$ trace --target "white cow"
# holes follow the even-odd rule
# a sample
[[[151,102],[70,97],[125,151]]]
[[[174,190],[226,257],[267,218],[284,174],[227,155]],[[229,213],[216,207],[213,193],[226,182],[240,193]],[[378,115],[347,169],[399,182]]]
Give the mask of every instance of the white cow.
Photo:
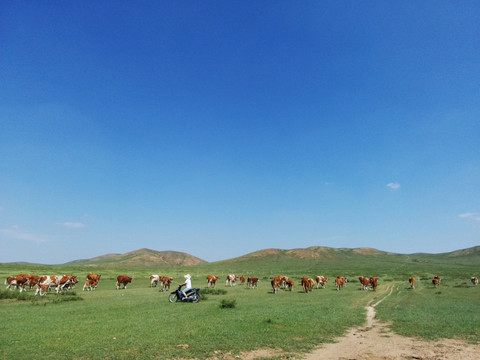
[[[159,281],[162,282],[163,280],[163,276],[157,275],[158,274],[154,274],[150,276],[150,287],[157,287],[157,285]]]
[[[238,278],[239,277],[234,274],[228,274],[226,280],[226,286],[235,286]]]

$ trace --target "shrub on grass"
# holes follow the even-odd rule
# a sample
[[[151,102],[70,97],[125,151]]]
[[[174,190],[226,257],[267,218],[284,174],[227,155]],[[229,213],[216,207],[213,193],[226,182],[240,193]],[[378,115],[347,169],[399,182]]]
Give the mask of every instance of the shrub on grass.
[[[201,290],[201,294],[216,295],[223,295],[227,294],[227,291],[224,289],[223,289],[206,288]]]
[[[235,308],[236,304],[236,300],[234,299],[223,299],[220,303],[220,308]]]

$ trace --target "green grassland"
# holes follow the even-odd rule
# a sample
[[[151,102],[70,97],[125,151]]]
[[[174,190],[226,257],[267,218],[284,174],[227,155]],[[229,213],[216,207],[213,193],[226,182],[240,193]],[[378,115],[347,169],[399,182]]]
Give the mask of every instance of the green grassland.
[[[386,288],[394,287],[394,292],[377,307],[377,316],[385,321],[391,322],[392,329],[401,334],[427,339],[456,338],[472,342],[480,342],[480,318],[478,310],[480,303],[480,287],[474,288],[469,281],[471,276],[478,276],[480,269],[478,258],[475,254],[469,258],[423,255],[407,256],[383,253],[366,256],[352,256],[345,252],[333,257],[309,259],[288,256],[284,251],[269,257],[244,257],[226,261],[186,267],[111,267],[93,267],[82,265],[48,266],[11,264],[0,264],[0,276],[4,278],[18,273],[51,274],[75,273],[81,281],[69,295],[57,295],[52,291],[42,298],[33,296],[32,292],[20,299],[0,299],[0,356],[6,359],[142,359],[205,358],[264,348],[280,349],[284,357],[294,358],[322,343],[331,342],[350,328],[364,324],[367,304],[386,295]],[[219,275],[218,294],[205,292],[200,303],[168,303],[168,293],[149,287],[149,276],[154,273],[174,277],[174,283],[182,282],[184,273],[191,273],[193,286],[205,288],[207,274]],[[258,277],[260,281],[257,289],[248,289],[244,286],[225,287],[225,278],[228,272]],[[306,295],[298,285],[302,276],[314,277],[316,275],[328,276],[329,281],[325,289],[315,289]],[[296,284],[292,292],[282,290],[275,294],[271,292],[270,279],[280,274],[293,278]],[[357,279],[359,275],[380,277],[378,292],[361,290]],[[82,292],[83,280],[90,271],[103,274],[96,291]],[[126,290],[115,290],[116,275],[128,275],[134,278]],[[350,280],[342,291],[336,291],[333,280],[337,275],[347,276]],[[409,290],[408,279],[411,275],[417,277],[417,288]],[[438,274],[443,278],[437,289],[431,283],[431,278]],[[234,301],[235,307],[222,307],[221,303]]]

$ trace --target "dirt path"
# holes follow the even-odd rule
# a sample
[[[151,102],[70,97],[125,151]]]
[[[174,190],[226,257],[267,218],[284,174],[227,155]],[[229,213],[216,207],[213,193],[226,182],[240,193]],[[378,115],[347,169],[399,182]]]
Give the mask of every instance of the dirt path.
[[[320,359],[351,360],[407,359],[440,360],[480,359],[480,345],[470,345],[460,341],[450,340],[444,340],[436,342],[429,342],[401,336],[392,332],[387,324],[380,322],[375,316],[375,307],[390,296],[393,291],[393,284],[387,290],[385,296],[374,304],[367,306],[367,325],[349,330],[345,337],[336,339],[336,343],[323,345],[311,353],[307,354],[303,359],[308,360]]]

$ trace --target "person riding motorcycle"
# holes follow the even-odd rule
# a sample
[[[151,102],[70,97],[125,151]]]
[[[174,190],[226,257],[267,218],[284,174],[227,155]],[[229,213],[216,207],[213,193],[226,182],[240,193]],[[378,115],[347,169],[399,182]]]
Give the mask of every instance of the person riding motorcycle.
[[[190,274],[185,274],[187,275],[184,275],[185,282],[179,285],[181,286],[185,286],[185,288],[182,292],[185,298],[187,296],[186,293],[188,290],[192,289],[191,277]]]

